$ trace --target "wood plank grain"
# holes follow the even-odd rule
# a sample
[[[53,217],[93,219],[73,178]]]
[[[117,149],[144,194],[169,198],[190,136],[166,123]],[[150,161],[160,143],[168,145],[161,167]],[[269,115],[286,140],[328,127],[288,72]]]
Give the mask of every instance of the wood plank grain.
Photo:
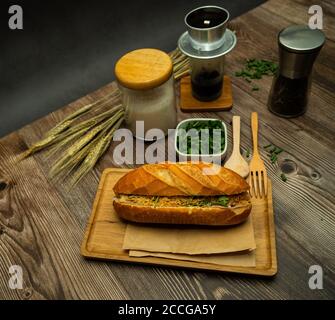
[[[113,275],[107,273],[108,282],[99,283],[99,275],[92,274],[84,289],[81,279],[84,277],[89,266],[75,253],[80,251],[76,245],[82,236],[74,215],[69,212],[39,169],[37,163],[31,158],[19,163],[15,162],[15,154],[23,150],[24,145],[17,134],[13,134],[0,144],[1,180],[6,182],[7,186],[1,193],[0,221],[2,228],[1,247],[8,247],[9,251],[2,252],[1,257],[6,257],[13,264],[21,265],[23,269],[25,282],[23,291],[18,290],[18,293],[23,294],[22,298],[37,299],[61,299],[84,298],[98,292],[102,284],[107,285],[111,288],[115,287]],[[111,296],[115,298],[128,297],[122,290],[118,290]],[[2,273],[3,279],[9,279],[8,272],[9,265],[7,265],[7,275]],[[71,263],[71,268],[67,270],[67,263]],[[25,296],[25,292],[30,292],[29,296]],[[0,289],[0,294],[6,290]]]
[[[239,108],[237,105],[237,108],[241,109],[246,108],[246,110],[246,112],[248,112],[247,110],[249,110],[252,106],[245,108],[247,107],[245,105],[245,101],[251,100],[250,99],[250,97],[246,96],[248,97],[243,96],[245,97],[242,96],[241,101],[241,105],[239,104],[237,104],[241,106]],[[230,115],[226,114],[224,114],[227,119],[228,123],[229,121]],[[245,137],[248,137],[249,135],[249,133],[247,132],[245,132]],[[251,105],[252,105],[256,102],[254,102],[252,100]],[[248,131],[248,126],[246,126],[244,127],[247,128]],[[247,139],[244,141],[248,141]],[[238,96],[240,96],[239,94]],[[281,120],[283,121],[285,120]],[[284,123],[286,122],[282,122]],[[247,114],[246,115],[247,117]]]

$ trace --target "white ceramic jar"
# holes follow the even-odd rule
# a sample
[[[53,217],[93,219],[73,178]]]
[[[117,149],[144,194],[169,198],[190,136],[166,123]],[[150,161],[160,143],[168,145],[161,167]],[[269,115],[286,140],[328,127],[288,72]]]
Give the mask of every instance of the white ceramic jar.
[[[117,63],[115,69],[115,73],[122,95],[122,99],[125,110],[125,118],[127,126],[132,132],[135,137],[144,140],[153,140],[146,138],[147,132],[151,129],[159,129],[163,131],[164,135],[168,135],[168,129],[175,129],[177,123],[176,102],[172,60],[169,55],[159,50],[153,49],[140,49],[131,52],[122,57]],[[136,122],[143,121],[144,131],[140,131],[136,130]]]

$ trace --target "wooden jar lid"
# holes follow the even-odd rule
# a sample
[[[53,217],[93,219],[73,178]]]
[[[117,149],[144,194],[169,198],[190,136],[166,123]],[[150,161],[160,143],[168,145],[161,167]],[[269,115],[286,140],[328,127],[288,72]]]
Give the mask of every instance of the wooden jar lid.
[[[152,89],[161,85],[167,81],[171,77],[173,70],[173,64],[169,55],[162,51],[155,49],[139,49],[126,54],[120,58],[115,67],[115,75],[119,83],[123,86],[131,89],[140,90]]]

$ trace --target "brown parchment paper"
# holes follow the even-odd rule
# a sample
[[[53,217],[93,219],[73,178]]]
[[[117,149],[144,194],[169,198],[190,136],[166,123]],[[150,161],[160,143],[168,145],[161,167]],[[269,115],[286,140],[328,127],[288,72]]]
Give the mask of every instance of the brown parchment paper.
[[[250,267],[256,267],[256,256],[255,251],[247,251],[239,253],[224,254],[206,255],[191,255],[181,254],[159,253],[142,251],[130,250],[129,252],[129,256],[134,257],[157,257],[178,260],[190,261],[213,264],[229,266]]]
[[[156,226],[128,224],[126,231],[123,245],[123,249],[128,250],[142,251],[158,253],[171,253],[176,254],[199,255],[219,254],[254,250],[256,247],[252,222],[252,217],[250,216],[247,221],[237,226],[220,228],[187,227],[161,226]]]

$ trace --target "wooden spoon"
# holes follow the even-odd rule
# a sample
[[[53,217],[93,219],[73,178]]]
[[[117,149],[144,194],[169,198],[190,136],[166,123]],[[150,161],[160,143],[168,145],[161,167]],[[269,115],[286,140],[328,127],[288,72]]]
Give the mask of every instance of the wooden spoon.
[[[240,151],[240,117],[238,116],[233,116],[233,151],[230,157],[225,164],[224,167],[228,168],[237,173],[244,178],[248,177],[249,171],[249,166],[245,159],[241,156]]]

